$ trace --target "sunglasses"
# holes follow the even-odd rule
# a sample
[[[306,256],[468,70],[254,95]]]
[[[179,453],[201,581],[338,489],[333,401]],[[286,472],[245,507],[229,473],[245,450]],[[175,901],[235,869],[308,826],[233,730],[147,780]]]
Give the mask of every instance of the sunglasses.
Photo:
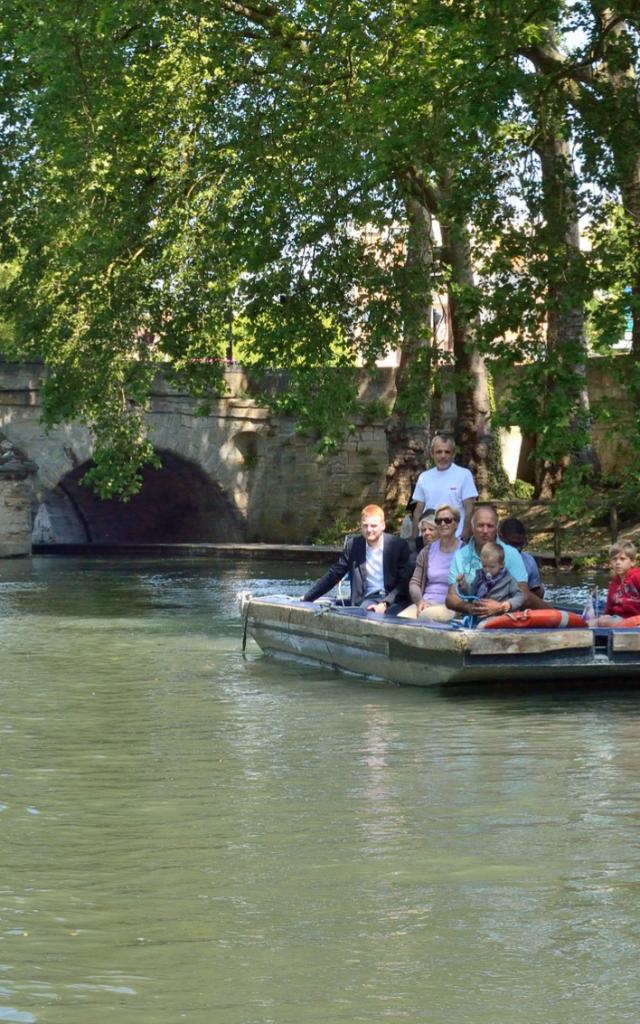
[[[441,517],[435,519],[436,526],[437,525],[450,524],[454,521],[453,517]]]

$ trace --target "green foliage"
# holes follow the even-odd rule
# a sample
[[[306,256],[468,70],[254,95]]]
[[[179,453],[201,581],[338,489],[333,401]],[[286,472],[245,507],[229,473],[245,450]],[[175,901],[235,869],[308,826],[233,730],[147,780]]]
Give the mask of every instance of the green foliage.
[[[11,320],[7,319],[0,319],[0,352],[5,348],[10,347],[14,339],[14,326]],[[15,264],[0,264],[0,293],[10,285],[17,272],[17,268]]]
[[[314,367],[291,370],[286,377],[286,388],[274,395],[268,392],[263,392],[263,400],[278,412],[288,415],[296,414],[296,431],[314,436],[316,451],[325,454],[334,451],[354,427],[357,413],[357,396],[354,376],[330,367]]]
[[[409,369],[404,387],[396,402],[395,411],[404,415],[408,423],[417,425],[425,421],[431,406],[433,392],[438,388],[441,378],[441,372],[447,361],[443,359],[439,361],[437,350],[432,346],[418,349]]]
[[[365,402],[358,402],[357,407],[358,421],[364,425],[371,425],[383,422],[387,419],[390,411],[388,404],[383,399],[376,399]],[[367,454],[364,449],[361,449],[361,454]]]
[[[140,490],[142,482],[142,467],[147,464],[159,469],[161,463],[150,442],[143,437],[140,418],[133,416],[130,421],[120,416],[113,419],[111,432],[106,424],[102,423],[96,437],[94,460],[95,465],[82,477],[81,483],[92,486],[102,498],[119,497],[122,501],[127,501]]]
[[[324,509],[325,517],[332,524],[324,530],[316,532],[311,538],[314,544],[341,547],[347,535],[358,534],[360,531],[360,520],[359,511],[355,512],[352,519],[348,519],[343,515],[334,514],[331,510]]]
[[[512,496],[517,499],[529,500],[533,497],[534,489],[534,485],[518,478],[511,485]]]
[[[640,467],[635,459],[632,465],[626,468],[623,476],[610,476],[605,481],[611,495],[611,504],[615,506],[621,521],[633,522],[637,521],[640,507]],[[606,519],[610,511],[606,508]]]
[[[584,313],[593,349],[609,354],[625,316],[638,314],[640,287],[640,213],[631,202],[640,149],[635,83],[638,68],[637,19],[627,4],[610,32],[602,5],[554,0],[514,13],[513,4],[421,0],[407,7],[388,0],[252,5],[166,2],[161,8],[127,0],[82,6],[66,0],[47,6],[6,1],[0,26],[1,260],[13,270],[0,281],[0,348],[9,359],[43,358],[49,374],[43,400],[46,424],[77,419],[89,424],[96,436],[94,483],[104,494],[133,493],[150,450],[141,420],[156,372],[195,395],[203,412],[223,390],[227,349],[258,373],[291,369],[291,383],[271,401],[331,451],[359,416],[353,373],[400,345],[404,354],[394,412],[411,424],[424,422],[446,356],[434,346],[429,317],[431,292],[447,293],[455,338],[454,381],[462,407],[478,385],[477,351],[511,379],[511,400],[495,412],[495,423],[516,423],[538,437],[537,459],[551,466],[570,465],[561,501],[573,508],[590,485],[582,461],[592,427],[584,403]],[[592,251],[581,252],[570,236],[580,217],[591,225]],[[442,227],[442,243],[430,227],[435,216]]]
[[[572,561],[572,568],[577,571],[583,570],[603,568],[609,565],[608,550],[604,549],[595,554],[582,556],[575,556]]]
[[[572,517],[579,517],[587,507],[593,493],[593,474],[591,466],[576,464],[570,464],[565,471],[550,507],[551,514],[555,517],[567,516]]]

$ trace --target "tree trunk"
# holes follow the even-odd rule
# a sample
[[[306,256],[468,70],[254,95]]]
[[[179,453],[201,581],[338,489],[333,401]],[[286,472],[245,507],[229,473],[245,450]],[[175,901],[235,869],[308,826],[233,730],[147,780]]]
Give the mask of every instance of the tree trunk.
[[[503,489],[508,484],[501,463],[497,440],[491,430],[488,376],[485,360],[474,345],[475,322],[469,319],[459,298],[460,290],[473,285],[474,279],[467,230],[458,225],[448,226],[441,222],[445,257],[451,268],[451,276],[448,291],[448,305],[453,344],[456,405],[455,435],[460,451],[458,461],[472,471],[481,496],[487,497],[492,490]],[[498,467],[499,480],[495,479],[492,467]]]
[[[429,355],[432,350],[431,327],[432,312],[431,297],[431,275],[433,260],[432,218],[428,210],[416,197],[410,196],[406,201],[409,228],[405,266],[406,274],[406,289],[403,313],[404,321],[404,334],[395,381],[396,393],[393,410],[385,426],[388,454],[388,464],[385,494],[385,507],[390,514],[406,504],[410,497],[416,478],[425,466],[428,448],[430,394],[432,386]]]
[[[414,169],[406,176],[411,192],[407,207],[411,229],[407,265],[433,263],[433,247],[432,218],[438,218],[443,240],[440,257],[450,268],[448,294],[450,324],[453,341],[456,411],[452,424],[444,423],[442,414],[434,409],[442,383],[437,374],[438,352],[431,340],[430,347],[429,373],[422,386],[429,387],[433,429],[452,430],[460,448],[459,462],[472,470],[481,495],[486,495],[492,490],[504,491],[508,485],[497,440],[491,431],[488,377],[485,361],[474,345],[474,322],[470,321],[458,296],[460,291],[474,283],[469,238],[466,228],[459,225],[446,223],[446,200],[452,187],[450,171],[442,173],[439,189],[434,189]],[[398,372],[398,398],[395,409],[402,410],[401,394],[408,385],[411,363],[421,351],[424,355],[425,337],[432,333],[424,330],[431,320],[431,284],[419,299],[416,293],[406,322],[413,322],[413,330],[408,332],[401,365]],[[395,468],[390,455],[390,469],[393,475]],[[400,419],[401,430],[407,430]],[[401,431],[401,443],[406,442]]]
[[[541,164],[545,227],[543,232],[547,271],[546,410],[556,410],[556,415],[550,414],[538,439],[544,456],[538,467],[537,492],[540,498],[553,498],[569,464],[586,464],[597,470],[597,460],[591,440],[591,422],[586,374],[587,352],[585,328],[583,266],[569,147],[565,138],[549,131],[542,135],[538,148]]]
[[[633,54],[636,49],[636,29],[613,10],[605,8],[599,15],[604,62],[599,72],[598,83],[605,83],[605,99],[609,107],[609,117],[601,118],[601,123],[607,128],[625,213],[628,220],[628,251],[631,262],[632,357],[640,363],[640,105],[637,74],[630,55],[621,63],[621,51],[626,49],[625,42],[629,43],[628,53]]]

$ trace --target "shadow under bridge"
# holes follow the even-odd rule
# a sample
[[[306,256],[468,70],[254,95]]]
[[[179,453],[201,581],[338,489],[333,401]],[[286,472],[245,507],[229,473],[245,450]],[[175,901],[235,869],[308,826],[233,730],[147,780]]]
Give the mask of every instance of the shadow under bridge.
[[[143,484],[139,493],[126,502],[115,499],[102,499],[90,488],[79,483],[91,466],[89,462],[70,471],[57,486],[46,494],[36,513],[32,540],[36,544],[65,543],[125,544],[130,543],[205,543],[236,542],[246,539],[242,517],[221,487],[207,476],[199,466],[168,451],[158,451],[162,466],[158,469],[148,466],[143,471]]]

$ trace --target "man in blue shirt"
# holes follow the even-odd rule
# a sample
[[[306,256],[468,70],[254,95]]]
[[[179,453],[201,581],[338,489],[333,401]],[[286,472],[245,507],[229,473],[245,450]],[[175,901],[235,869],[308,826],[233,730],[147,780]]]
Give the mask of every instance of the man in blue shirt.
[[[538,566],[534,557],[523,549],[527,543],[527,536],[525,526],[519,519],[511,517],[502,521],[500,525],[499,536],[504,543],[516,548],[520,553],[528,573],[528,585],[533,594],[542,598],[544,594],[544,587],[541,580]]]
[[[495,507],[489,504],[479,503],[476,507],[471,518],[472,536],[468,543],[455,552],[449,572],[449,587],[445,605],[460,615],[473,615],[480,618],[502,614],[504,610],[504,603],[487,598],[470,601],[460,595],[469,594],[477,571],[483,567],[479,553],[484,544],[490,542],[499,544],[505,551],[505,568],[516,579],[524,597],[523,608],[532,607],[537,603],[527,584],[528,574],[520,553],[513,547],[506,544],[498,538],[499,517]],[[464,581],[457,581],[460,575],[464,576]]]

